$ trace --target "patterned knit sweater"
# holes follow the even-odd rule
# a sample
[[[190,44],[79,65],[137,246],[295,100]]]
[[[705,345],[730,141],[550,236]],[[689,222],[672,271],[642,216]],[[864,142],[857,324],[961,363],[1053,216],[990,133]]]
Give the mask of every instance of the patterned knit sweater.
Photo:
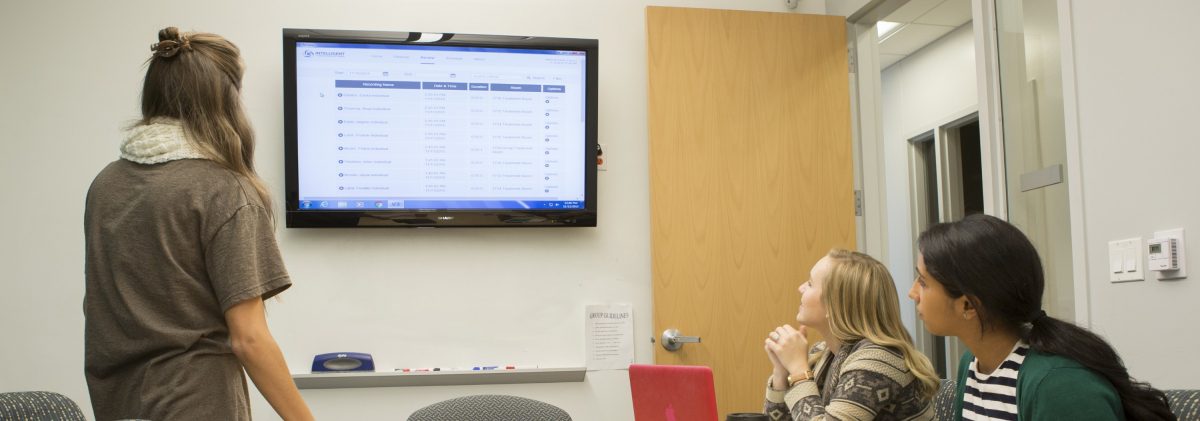
[[[920,397],[919,383],[898,351],[874,344],[864,339],[857,342],[843,345],[836,354],[827,353],[824,341],[818,343],[809,351],[810,359],[819,358],[814,367],[815,380],[803,381],[786,391],[773,390],[768,379],[764,412],[773,420],[932,420],[935,414],[932,405],[932,397]]]

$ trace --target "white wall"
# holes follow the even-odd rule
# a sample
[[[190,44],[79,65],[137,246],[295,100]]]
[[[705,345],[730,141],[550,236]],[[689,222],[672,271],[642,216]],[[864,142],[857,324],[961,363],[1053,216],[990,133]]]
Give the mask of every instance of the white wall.
[[[1200,63],[1191,29],[1200,14],[1200,3],[1188,0],[1165,0],[1149,4],[1109,0],[1071,1],[1077,95],[1091,327],[1115,345],[1133,375],[1160,388],[1200,388],[1196,370],[1178,358],[1200,347],[1196,326],[1200,324],[1200,271],[1200,197],[1194,184],[1200,179],[1200,137],[1190,125],[1200,114],[1200,83],[1194,75]],[[1148,281],[1118,284],[1107,282],[1107,241],[1138,236],[1148,239],[1156,229],[1184,228],[1188,234],[1190,278],[1179,281]]]
[[[826,0],[825,11],[827,15],[844,16],[849,16],[858,11],[868,4],[871,0]]]
[[[913,302],[906,297],[914,275],[915,258],[913,243],[918,233],[912,233],[908,155],[909,139],[959,117],[966,111],[977,106],[973,26],[969,22],[886,69],[881,74],[884,145],[884,169],[886,176],[887,220],[889,260],[887,264],[896,280],[901,299],[901,310],[905,326],[911,331],[916,331],[916,311]]]
[[[6,40],[0,72],[0,122],[4,152],[0,157],[0,233],[0,377],[0,391],[51,390],[67,394],[86,408],[89,404],[82,372],[83,239],[81,221],[86,188],[97,171],[116,157],[120,128],[136,117],[142,67],[158,29],[171,25],[223,34],[241,47],[247,67],[244,98],[260,139],[257,161],[261,173],[276,192],[282,187],[281,27],[517,34],[600,39],[600,141],[605,144],[609,170],[599,175],[600,227],[595,229],[321,230],[279,230],[278,237],[296,286],[268,306],[270,324],[293,371],[307,371],[313,354],[335,351],[373,352],[380,368],[498,363],[576,366],[584,364],[583,305],[590,303],[627,302],[635,306],[635,338],[651,337],[646,120],[644,1],[523,0],[519,1],[463,0],[321,2],[317,1],[79,2],[6,1],[0,4],[0,39]],[[326,419],[402,419],[419,407],[445,398],[474,393],[513,393],[560,405],[579,420],[616,420],[633,418],[625,371],[591,372],[584,383],[450,387],[319,390],[303,392],[318,417]],[[656,5],[788,11],[782,0],[663,0]],[[254,413],[257,419],[276,419],[265,402],[254,393]],[[824,1],[805,0],[795,12],[824,13]],[[653,348],[639,339],[636,360],[650,363]]]

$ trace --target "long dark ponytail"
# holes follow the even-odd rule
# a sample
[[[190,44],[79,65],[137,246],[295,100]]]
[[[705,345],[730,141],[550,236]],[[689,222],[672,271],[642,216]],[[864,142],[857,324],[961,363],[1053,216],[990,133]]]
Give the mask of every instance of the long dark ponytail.
[[[976,309],[984,329],[1003,329],[1017,332],[1035,351],[1062,356],[1074,360],[1106,379],[1113,385],[1121,400],[1126,420],[1175,420],[1164,393],[1145,383],[1132,379],[1117,352],[1101,337],[1076,325],[1047,316],[1041,307],[1044,285],[1043,268],[1035,247],[1015,226],[992,216],[976,214],[957,222],[934,225],[920,235],[918,243],[927,272],[943,284],[951,299],[966,295]]]

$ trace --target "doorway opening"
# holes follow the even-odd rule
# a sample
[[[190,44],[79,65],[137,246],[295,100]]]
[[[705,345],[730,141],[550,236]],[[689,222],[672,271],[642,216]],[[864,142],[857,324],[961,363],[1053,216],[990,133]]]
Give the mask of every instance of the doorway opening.
[[[913,249],[918,250],[916,243],[917,235],[933,224],[955,221],[972,214],[984,212],[981,150],[978,117],[976,111],[965,115],[912,137],[908,141],[912,225],[913,231]],[[954,378],[957,374],[957,362],[965,350],[959,340],[932,335],[917,318],[916,344],[930,359],[937,373],[943,378]]]

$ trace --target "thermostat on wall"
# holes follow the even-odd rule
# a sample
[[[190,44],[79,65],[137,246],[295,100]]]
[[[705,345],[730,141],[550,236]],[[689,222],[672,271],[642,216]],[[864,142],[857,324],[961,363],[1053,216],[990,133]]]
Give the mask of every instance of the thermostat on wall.
[[[1178,270],[1178,266],[1177,238],[1153,238],[1148,241],[1149,261],[1149,269],[1156,271],[1169,271]]]
[[[1187,258],[1185,234],[1183,228],[1178,228],[1155,232],[1152,238],[1147,241],[1148,262],[1147,267],[1155,276],[1159,280],[1179,280],[1187,278]]]

